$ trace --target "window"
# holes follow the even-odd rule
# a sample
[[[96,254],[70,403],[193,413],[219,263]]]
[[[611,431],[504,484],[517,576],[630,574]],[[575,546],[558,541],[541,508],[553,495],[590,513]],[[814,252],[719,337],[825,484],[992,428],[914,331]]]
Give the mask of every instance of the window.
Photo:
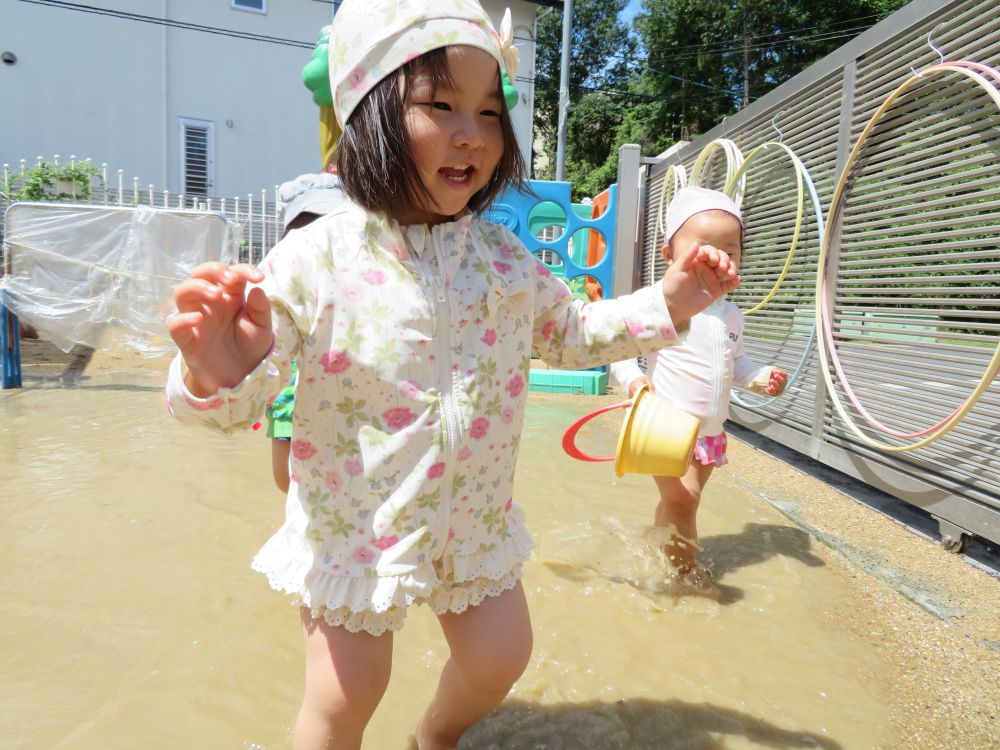
[[[180,191],[187,195],[196,195],[205,196],[210,195],[214,187],[214,122],[184,118],[180,118],[179,123],[180,142],[179,146],[180,162]]]
[[[267,10],[266,4],[268,0],[232,0],[232,8],[266,14]]]

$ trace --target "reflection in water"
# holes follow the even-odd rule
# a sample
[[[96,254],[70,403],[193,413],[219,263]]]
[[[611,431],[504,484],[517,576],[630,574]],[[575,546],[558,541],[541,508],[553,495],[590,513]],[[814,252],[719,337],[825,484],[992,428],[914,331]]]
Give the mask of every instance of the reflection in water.
[[[286,748],[302,690],[302,653],[297,609],[249,569],[249,560],[282,519],[283,501],[271,484],[268,442],[260,432],[226,436],[180,426],[165,416],[158,381],[84,377],[74,389],[43,383],[0,396],[0,636],[0,746],[7,750],[102,750],[130,747],[276,750]],[[856,604],[849,577],[817,557],[808,537],[767,506],[720,481],[707,489],[699,516],[705,554],[728,594],[724,604],[670,594],[651,520],[657,492],[648,477],[615,478],[610,464],[583,465],[561,454],[561,430],[589,408],[586,399],[531,401],[515,487],[537,542],[535,557],[524,569],[535,634],[533,661],[504,706],[463,740],[464,750],[680,748],[878,747],[889,723],[876,684],[864,683],[862,666],[879,658],[875,645],[857,642],[827,615]],[[437,623],[426,607],[419,607],[396,638],[392,682],[366,736],[366,750],[405,749],[448,652]],[[614,427],[589,437],[601,452],[613,449]]]

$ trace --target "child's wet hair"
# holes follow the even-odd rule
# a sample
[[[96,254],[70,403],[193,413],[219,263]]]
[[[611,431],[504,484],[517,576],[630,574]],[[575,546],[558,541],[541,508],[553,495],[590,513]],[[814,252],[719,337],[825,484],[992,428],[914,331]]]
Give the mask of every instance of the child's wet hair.
[[[421,179],[407,143],[405,117],[406,96],[413,79],[420,73],[429,74],[433,89],[453,83],[444,47],[426,53],[403,66],[397,73],[384,78],[365,97],[349,117],[335,153],[338,173],[344,190],[353,201],[369,211],[383,213],[391,218],[397,219],[422,208],[421,197],[430,206],[431,194]],[[496,168],[487,184],[470,198],[468,208],[475,213],[485,210],[499,193],[509,186],[520,189],[525,187],[526,167],[515,137],[509,112],[504,99],[498,70],[497,84],[504,149]]]

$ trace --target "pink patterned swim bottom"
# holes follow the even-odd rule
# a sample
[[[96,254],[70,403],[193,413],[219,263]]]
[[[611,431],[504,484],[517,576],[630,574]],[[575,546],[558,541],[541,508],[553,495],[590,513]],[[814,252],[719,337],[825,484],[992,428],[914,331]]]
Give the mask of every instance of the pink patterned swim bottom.
[[[694,458],[703,465],[712,465],[719,467],[729,463],[726,455],[727,441],[727,437],[725,431],[717,435],[698,438],[694,451]]]

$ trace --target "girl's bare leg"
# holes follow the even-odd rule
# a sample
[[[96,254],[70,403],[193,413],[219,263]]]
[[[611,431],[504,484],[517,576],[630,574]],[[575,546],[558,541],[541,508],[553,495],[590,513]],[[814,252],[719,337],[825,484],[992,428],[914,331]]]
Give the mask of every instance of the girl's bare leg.
[[[391,631],[377,637],[364,632],[352,633],[341,627],[333,627],[320,620],[313,620],[307,608],[301,608],[306,660],[306,681],[303,702],[295,725],[293,745],[294,750],[359,750],[366,726],[386,690],[390,676],[393,638]]]
[[[452,653],[441,674],[436,694],[418,726],[417,739],[420,750],[449,750],[456,748],[461,735],[477,721],[498,706],[527,666],[533,645],[530,619],[523,589],[520,583],[497,597],[488,597],[478,606],[470,608],[462,614],[444,614],[438,618]]]

